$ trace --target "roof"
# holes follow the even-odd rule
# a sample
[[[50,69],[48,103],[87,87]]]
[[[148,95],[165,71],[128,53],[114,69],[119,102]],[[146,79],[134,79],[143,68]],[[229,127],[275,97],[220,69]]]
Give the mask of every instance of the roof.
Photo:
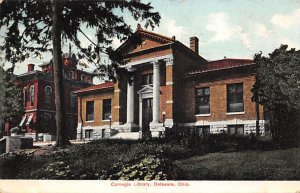
[[[203,65],[197,67],[197,69],[195,69],[187,74],[191,75],[194,74],[198,74],[206,72],[215,71],[220,70],[233,68],[245,66],[253,65],[253,60],[249,59],[240,59],[227,58],[219,60],[211,61],[210,61]]]
[[[73,93],[77,94],[80,94],[89,92],[102,90],[114,88],[114,82],[110,81],[100,84],[91,86],[78,90]]]
[[[140,27],[141,28],[138,28],[136,32],[146,36],[149,37],[151,37],[155,39],[164,43],[171,43],[175,41],[175,36],[173,36],[173,38],[168,37],[160,34],[145,30]]]
[[[165,36],[163,36],[163,35],[148,31],[143,29],[139,23],[138,25],[135,33],[130,36],[122,45],[117,48],[118,51],[126,49],[127,46],[131,44],[131,41],[134,41],[136,44],[136,39],[135,39],[137,35],[139,35],[150,38],[151,39],[155,40],[161,43],[163,44],[161,45],[173,43],[175,42],[175,36],[172,38]]]

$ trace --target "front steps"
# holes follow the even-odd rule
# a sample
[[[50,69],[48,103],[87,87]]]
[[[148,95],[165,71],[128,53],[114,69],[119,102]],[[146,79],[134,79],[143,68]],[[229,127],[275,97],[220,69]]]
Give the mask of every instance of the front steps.
[[[110,139],[119,139],[134,140],[138,140],[139,138],[139,134],[140,136],[139,132],[119,132],[121,133],[116,133],[116,134],[110,137],[107,138]]]

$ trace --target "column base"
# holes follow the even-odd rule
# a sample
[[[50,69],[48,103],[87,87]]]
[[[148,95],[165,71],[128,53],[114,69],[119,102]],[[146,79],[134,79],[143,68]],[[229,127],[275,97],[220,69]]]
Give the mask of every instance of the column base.
[[[150,125],[150,129],[151,133],[153,131],[164,131],[163,123],[155,122],[151,122]]]
[[[137,131],[139,130],[139,126],[134,123],[127,123],[123,125],[120,125],[118,128],[124,132],[132,132]]]

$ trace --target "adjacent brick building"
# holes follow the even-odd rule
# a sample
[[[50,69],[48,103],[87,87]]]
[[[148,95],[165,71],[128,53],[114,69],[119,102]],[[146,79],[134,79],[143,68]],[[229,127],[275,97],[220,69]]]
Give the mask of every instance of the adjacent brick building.
[[[25,113],[19,123],[19,127],[28,135],[34,136],[38,133],[46,133],[52,135],[56,135],[55,114],[55,110],[53,72],[53,65],[51,61],[46,63],[41,64],[42,71],[34,70],[35,64],[28,64],[28,71],[25,73],[17,76],[17,81],[18,85],[22,90],[22,102],[25,109]],[[64,86],[64,96],[66,112],[66,122],[70,139],[76,137],[77,116],[77,102],[76,96],[72,91],[92,85],[93,74],[77,69],[77,62],[75,55],[66,54],[63,56],[64,70],[64,78],[63,82]]]
[[[94,138],[102,138],[116,133],[139,132],[141,138],[150,134],[155,137],[159,136],[169,129],[188,127],[200,134],[210,132],[214,133],[227,132],[234,134],[248,134],[255,131],[256,115],[256,104],[251,101],[252,95],[251,91],[255,78],[255,66],[251,60],[237,59],[225,59],[213,61],[208,61],[199,55],[198,38],[194,37],[190,38],[190,49],[174,38],[171,38],[147,31],[138,26],[135,34],[122,44],[118,49],[122,53],[126,63],[123,67],[131,74],[126,78],[121,78],[117,83],[109,82],[79,90],[75,92],[78,96],[78,117],[77,137]],[[260,106],[260,130],[264,132],[263,110]],[[102,110],[105,105],[107,110]]]

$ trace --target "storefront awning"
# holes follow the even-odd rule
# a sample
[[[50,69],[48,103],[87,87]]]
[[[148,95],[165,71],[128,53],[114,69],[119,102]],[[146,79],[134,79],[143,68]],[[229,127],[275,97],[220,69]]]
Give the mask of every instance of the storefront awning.
[[[26,117],[26,115],[23,115],[22,119],[19,125],[20,126],[22,127],[24,125]]]
[[[28,119],[26,125],[29,125],[32,120],[33,116],[33,114],[30,114]]]

